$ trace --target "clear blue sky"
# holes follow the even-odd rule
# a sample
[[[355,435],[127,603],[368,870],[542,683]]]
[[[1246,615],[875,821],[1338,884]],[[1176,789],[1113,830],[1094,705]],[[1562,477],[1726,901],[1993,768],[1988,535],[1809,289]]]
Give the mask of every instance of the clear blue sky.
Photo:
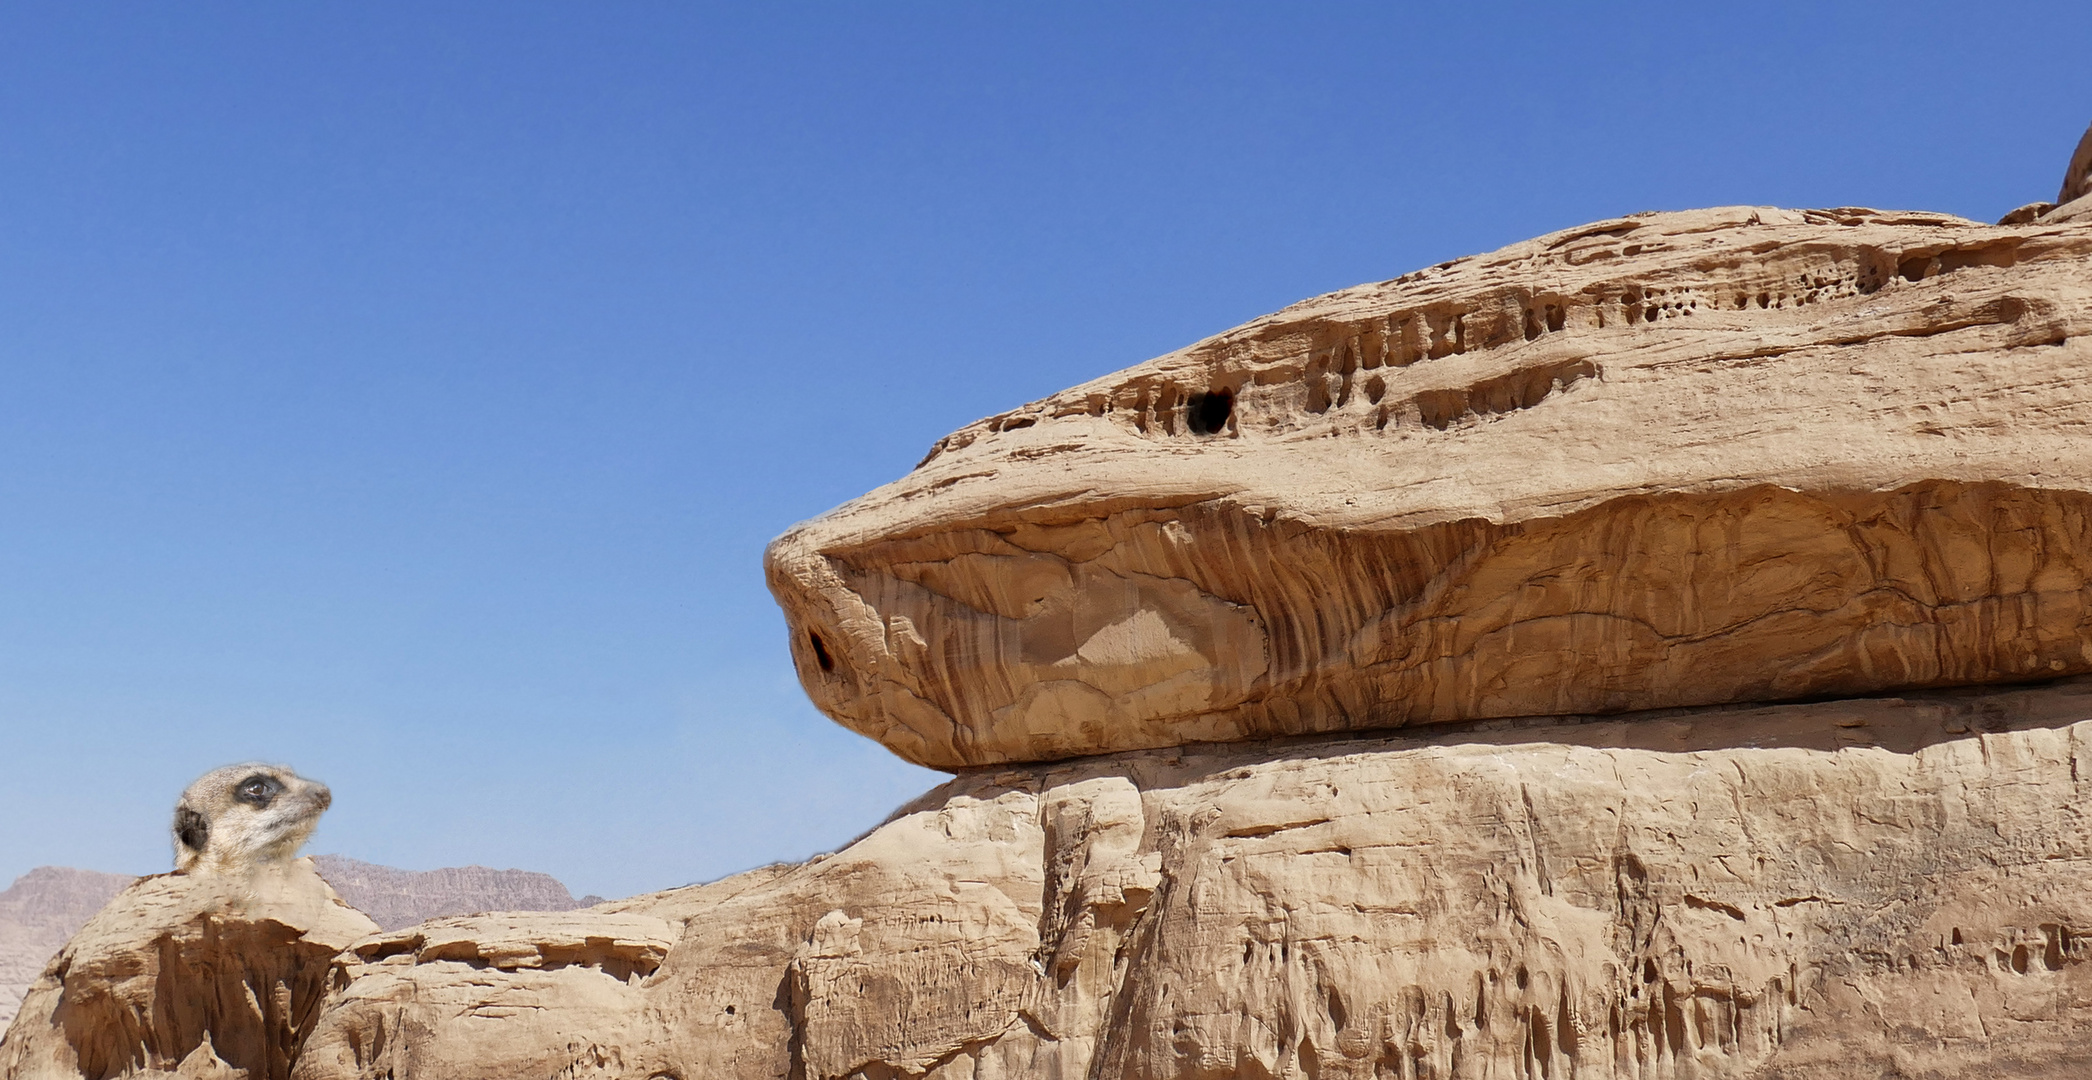
[[[334,785],[338,799],[313,848],[411,868],[470,863],[540,869],[604,895],[672,886],[835,846],[939,779],[822,719],[800,696],[758,564],[762,544],[789,525],[903,473],[946,430],[1316,294],[1620,212],[1734,203],[1922,207],[1988,219],[2053,192],[2092,111],[2092,4],[1048,4],[9,4],[0,41],[0,816],[0,884],[39,863],[147,873],[166,868],[168,809],[188,778],[231,759],[281,759]]]

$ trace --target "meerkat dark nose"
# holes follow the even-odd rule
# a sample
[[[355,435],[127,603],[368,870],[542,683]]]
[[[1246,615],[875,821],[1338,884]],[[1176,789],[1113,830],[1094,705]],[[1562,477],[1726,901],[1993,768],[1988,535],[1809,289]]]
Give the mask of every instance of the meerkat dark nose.
[[[320,810],[325,810],[331,807],[331,790],[324,785],[315,784],[314,798]]]

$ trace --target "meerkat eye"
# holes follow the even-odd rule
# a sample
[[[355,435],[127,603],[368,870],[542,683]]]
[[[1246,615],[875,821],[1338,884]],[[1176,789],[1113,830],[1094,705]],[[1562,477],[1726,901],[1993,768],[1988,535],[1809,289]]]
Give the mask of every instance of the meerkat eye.
[[[264,774],[255,774],[240,783],[235,790],[235,798],[240,802],[259,808],[265,808],[285,789],[279,780]]]

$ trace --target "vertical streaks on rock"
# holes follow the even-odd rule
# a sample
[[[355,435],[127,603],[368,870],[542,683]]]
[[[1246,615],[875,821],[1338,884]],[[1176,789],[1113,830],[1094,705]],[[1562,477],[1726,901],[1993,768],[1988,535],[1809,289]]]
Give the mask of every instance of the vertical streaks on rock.
[[[1174,353],[953,433],[912,474],[788,532],[769,549],[768,580],[786,613],[800,680],[825,713],[917,762],[949,769],[1183,744],[1497,717],[1764,700],[2092,671],[2092,661],[2062,643],[2080,636],[2079,564],[2092,557],[2081,508],[2092,492],[2092,457],[2079,433],[2092,419],[2092,230],[2045,219],[1992,228],[1942,215],[1730,208],[1618,219],[1307,301]]]
[[[209,878],[173,874],[144,878],[119,895],[87,923],[32,986],[0,1049],[0,1076],[30,1078],[77,1076],[92,1080],[179,1070],[183,1076],[237,1076],[252,1080],[287,1080],[330,992],[341,988],[332,982],[331,959],[354,939],[377,928],[366,918],[342,905],[305,860],[249,877]]]
[[[369,963],[331,1002],[299,1069],[300,1080],[506,1077],[523,1074],[977,1080],[995,1077],[1687,1078],[2007,1075],[2062,1076],[2092,1048],[2092,905],[2082,885],[2091,869],[2092,685],[2081,679],[2039,687],[1658,714],[1614,720],[1500,721],[1437,734],[1154,751],[962,776],[846,849],[806,864],[623,904],[683,929],[652,974],[615,985],[588,971],[470,965],[442,957],[525,952],[512,944],[430,945],[419,958],[366,943]],[[454,935],[524,933],[480,920],[455,920]],[[317,1048],[401,1046],[356,1062]],[[612,914],[533,915],[584,925]],[[497,1023],[469,1019],[509,1005]]]
[[[837,563],[862,620],[889,627],[876,645],[850,652],[815,679],[818,702],[909,756],[946,767],[965,760],[1066,757],[1101,750],[1478,719],[1863,693],[1878,688],[1953,685],[2091,672],[2092,493],[1934,480],[1891,491],[1795,491],[1765,484],[1705,495],[1628,495],[1566,516],[1499,525],[1471,518],[1395,533],[1332,532],[1272,521],[1221,503],[1121,514],[1078,528],[950,535],[874,545]],[[903,726],[930,736],[911,743],[892,738],[897,697],[918,717]]]

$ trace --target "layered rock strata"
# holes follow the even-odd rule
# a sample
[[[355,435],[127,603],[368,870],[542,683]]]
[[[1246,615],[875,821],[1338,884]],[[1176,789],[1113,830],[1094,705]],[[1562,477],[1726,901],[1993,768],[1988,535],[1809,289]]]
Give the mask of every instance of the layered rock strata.
[[[1935,214],[1740,208],[1619,218],[1316,300],[947,436],[912,475],[784,535],[766,559],[803,682],[824,711],[911,759],[962,773],[839,853],[583,911],[453,917],[346,940],[344,922],[219,917],[152,878],[126,894],[181,918],[100,916],[47,973],[0,1052],[4,1077],[165,1072],[310,1080],[513,1077],[985,1080],[996,1077],[1608,1078],[2076,1077],[2092,1047],[2092,791],[2092,346],[2092,213],[2081,159],[2061,195],[1990,226]],[[252,938],[295,967],[200,971],[187,941],[239,958]],[[198,1027],[191,1001],[216,1001],[221,1016]]]
[[[0,1046],[0,1076],[14,1080],[169,1075],[217,1080],[281,1080],[287,1076],[328,995],[331,959],[352,942],[378,929],[368,918],[341,903],[305,859],[235,876],[167,874],[140,879],[109,902],[76,933],[29,989]]]
[[[438,917],[488,911],[565,911],[601,902],[601,897],[574,898],[563,883],[543,873],[472,866],[412,871],[368,863],[338,855],[315,856],[316,872],[349,904],[370,917],[382,929],[397,929]],[[54,954],[100,909],[136,878],[64,867],[40,867],[24,875],[0,894],[0,1032],[14,1019],[22,997]]]
[[[952,768],[1181,744],[1505,717],[1804,698],[2092,672],[2092,439],[2092,221],[1989,226],[1937,214],[1730,208],[1609,220],[1304,302],[1158,359],[969,426],[940,441],[914,473],[778,538],[766,560],[804,687],[826,714],[920,764]]]
[[[964,775],[835,855],[582,913],[456,920],[360,942],[349,955],[295,1074],[302,1079],[520,1076],[865,1078],[1108,1077],[2075,1077],[2092,1046],[2092,821],[2092,679],[2047,687],[1595,719],[1499,721],[1441,733],[1144,752]]]

